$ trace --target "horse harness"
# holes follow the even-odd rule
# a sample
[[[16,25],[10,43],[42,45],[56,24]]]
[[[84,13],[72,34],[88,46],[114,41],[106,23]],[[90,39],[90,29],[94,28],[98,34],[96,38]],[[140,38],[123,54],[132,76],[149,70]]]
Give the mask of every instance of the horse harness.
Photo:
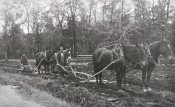
[[[53,61],[48,61],[47,57],[46,56],[46,51],[42,52],[39,53],[44,56],[44,59],[43,57],[41,61],[45,59],[47,62],[51,62]]]
[[[124,57],[123,50],[121,46],[119,48],[120,49],[120,54],[116,53],[115,50],[112,50],[115,53],[115,55],[117,55],[118,56],[118,59],[121,58],[123,59],[123,63],[128,68],[132,69],[133,68],[139,64],[140,64],[140,67],[143,68],[143,66],[141,66],[141,64],[140,64],[140,59],[139,59],[139,62],[132,66],[132,63],[131,62],[138,62],[132,59],[130,59],[130,61],[127,63]],[[145,48],[144,48],[145,49]],[[146,50],[145,51],[146,51]]]

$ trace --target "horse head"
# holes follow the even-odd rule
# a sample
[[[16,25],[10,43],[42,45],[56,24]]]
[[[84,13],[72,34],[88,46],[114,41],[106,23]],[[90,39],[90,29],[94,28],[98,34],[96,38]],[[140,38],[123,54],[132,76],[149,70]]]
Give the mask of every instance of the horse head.
[[[127,62],[131,62],[133,64],[139,64],[141,68],[146,67],[148,63],[148,61],[145,49],[144,49],[143,45],[135,44],[137,45],[128,45],[122,46],[123,48],[123,53],[125,58]]]
[[[167,58],[167,59],[171,61],[174,60],[174,55],[172,51],[171,47],[168,40],[164,39],[160,41],[159,44],[159,50],[160,54]]]
[[[138,55],[136,58],[136,59],[139,63],[141,67],[147,66],[148,63],[147,54],[148,51],[145,51],[145,46],[136,44],[136,51],[137,49],[136,55]]]

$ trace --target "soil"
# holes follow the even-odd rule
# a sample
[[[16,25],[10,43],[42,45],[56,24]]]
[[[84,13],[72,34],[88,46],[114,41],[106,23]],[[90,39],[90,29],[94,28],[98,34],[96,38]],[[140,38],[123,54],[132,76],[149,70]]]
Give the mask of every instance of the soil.
[[[81,80],[72,76],[67,75],[64,77],[59,77],[59,76],[54,78],[56,82],[64,81],[65,82],[61,84],[65,86],[60,88],[66,88],[61,90],[68,90],[67,88],[69,84],[69,90],[73,89],[74,88],[79,93],[80,93],[79,88],[76,87],[82,87],[80,88],[84,90],[88,92],[86,93],[90,93],[93,94],[85,99],[86,100],[84,101],[89,103],[92,95],[99,96],[95,99],[93,99],[93,101],[102,100],[100,101],[106,104],[103,106],[110,107],[174,107],[175,105],[175,66],[171,66],[159,65],[153,70],[151,78],[150,83],[152,90],[153,91],[143,92],[142,87],[141,75],[141,71],[139,71],[135,74],[128,78],[127,81],[128,84],[119,88],[116,85],[116,83],[110,83],[102,85],[98,85],[95,83],[82,83]],[[74,70],[79,71],[85,72],[91,74],[93,74],[93,67],[91,63],[90,65],[86,66],[73,66]],[[61,98],[71,102],[80,104],[81,103],[76,100],[72,99],[70,99],[74,97],[71,95],[66,96],[66,94],[71,94],[74,92],[67,92],[63,91],[64,95],[61,94],[57,95],[55,94],[56,97],[61,97]],[[52,94],[54,93],[51,91],[57,91],[53,89],[53,85],[49,84],[49,86],[47,83],[47,91],[48,91]],[[17,63],[13,62],[11,62],[11,66],[9,67],[18,68]],[[53,75],[46,75],[42,77],[45,79],[52,78],[53,80]],[[82,105],[85,107],[90,107],[90,105],[86,104]],[[108,72],[109,74],[109,71],[105,71],[107,72],[102,74],[106,76]],[[6,66],[8,66],[4,63],[0,63],[1,65]],[[127,74],[128,75],[134,71],[132,71]],[[34,66],[34,62],[32,65]],[[51,83],[54,84],[56,83]],[[89,95],[91,94],[86,94]]]

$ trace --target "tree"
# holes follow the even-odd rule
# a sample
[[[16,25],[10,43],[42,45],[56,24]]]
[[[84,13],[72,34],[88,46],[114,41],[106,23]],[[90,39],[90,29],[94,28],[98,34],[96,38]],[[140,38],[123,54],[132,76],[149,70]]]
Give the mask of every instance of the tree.
[[[70,20],[73,22],[71,23],[72,25],[71,31],[73,35],[72,34],[73,40],[73,48],[72,46],[73,50],[73,54],[75,57],[77,53],[76,38],[76,22],[75,17],[76,19],[76,14],[77,10],[81,5],[82,4],[80,0],[69,0],[68,3],[69,9],[71,14],[70,17],[71,15]]]

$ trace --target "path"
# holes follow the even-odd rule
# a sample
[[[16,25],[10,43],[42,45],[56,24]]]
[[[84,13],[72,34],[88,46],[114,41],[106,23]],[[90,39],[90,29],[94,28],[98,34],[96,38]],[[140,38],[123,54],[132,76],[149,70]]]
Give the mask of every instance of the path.
[[[4,85],[0,85],[0,94],[1,92],[0,99],[0,107],[44,107],[40,105],[35,102],[28,100],[24,99],[19,95],[18,94],[15,90],[15,86]]]

